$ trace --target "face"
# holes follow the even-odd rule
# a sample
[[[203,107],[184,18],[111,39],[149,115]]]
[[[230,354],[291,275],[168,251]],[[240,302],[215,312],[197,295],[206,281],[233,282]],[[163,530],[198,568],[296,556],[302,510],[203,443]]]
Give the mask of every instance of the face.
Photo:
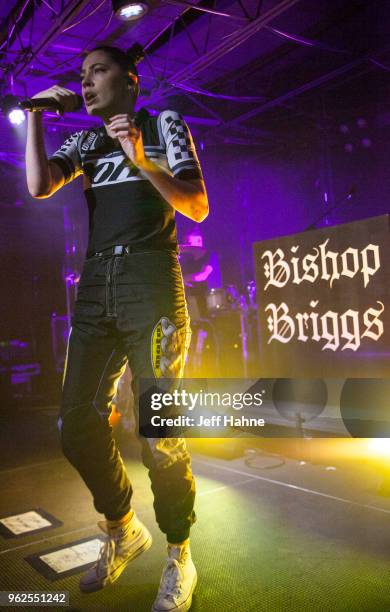
[[[88,114],[102,117],[104,119],[108,119],[115,114],[132,112],[133,102],[132,89],[129,83],[127,75],[117,63],[111,59],[110,55],[101,50],[90,52],[83,63],[81,73],[82,89],[82,93],[84,101]]]

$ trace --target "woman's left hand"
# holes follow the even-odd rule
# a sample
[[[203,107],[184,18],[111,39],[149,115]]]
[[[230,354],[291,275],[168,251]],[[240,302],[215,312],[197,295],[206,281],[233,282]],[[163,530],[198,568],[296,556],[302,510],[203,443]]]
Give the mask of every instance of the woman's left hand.
[[[146,160],[141,130],[135,126],[134,122],[129,115],[123,114],[110,117],[110,123],[108,127],[113,137],[118,138],[124,152],[134,165],[141,168],[145,165]]]

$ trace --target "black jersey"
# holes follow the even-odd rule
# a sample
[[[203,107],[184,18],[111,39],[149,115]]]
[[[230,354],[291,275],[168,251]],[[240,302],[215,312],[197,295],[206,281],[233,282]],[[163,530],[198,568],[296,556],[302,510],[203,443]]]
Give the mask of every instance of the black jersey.
[[[73,133],[50,159],[61,167],[66,184],[83,173],[84,189],[89,211],[89,237],[87,255],[116,245],[131,244],[140,244],[157,248],[177,250],[175,211],[139,169],[133,165],[125,155],[120,145],[108,136],[104,127]],[[202,173],[190,131],[183,117],[175,111],[165,110],[155,117],[149,116],[141,126],[144,147],[146,156],[173,176],[186,179],[202,178]]]

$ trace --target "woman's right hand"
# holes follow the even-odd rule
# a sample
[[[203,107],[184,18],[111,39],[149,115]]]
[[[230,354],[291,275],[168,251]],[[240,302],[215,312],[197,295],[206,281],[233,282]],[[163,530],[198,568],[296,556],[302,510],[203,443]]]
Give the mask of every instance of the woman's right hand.
[[[56,100],[62,107],[62,111],[57,111],[58,114],[62,114],[64,112],[74,112],[79,105],[79,98],[75,92],[71,90],[65,88],[58,85],[53,85],[53,86],[34,95],[32,98],[51,98]]]

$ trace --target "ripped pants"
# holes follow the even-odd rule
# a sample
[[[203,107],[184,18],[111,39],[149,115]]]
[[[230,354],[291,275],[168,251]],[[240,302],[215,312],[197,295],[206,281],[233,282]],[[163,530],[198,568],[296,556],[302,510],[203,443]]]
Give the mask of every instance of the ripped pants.
[[[59,424],[63,452],[70,462],[76,468],[92,494],[95,509],[110,520],[117,520],[131,509],[132,487],[113,437],[108,418],[117,383],[127,359],[131,370],[137,425],[138,421],[138,391],[140,378],[182,377],[191,334],[180,265],[175,251],[147,251],[120,255],[98,256],[87,259],[81,276],[68,347]],[[196,518],[194,510],[195,484],[191,469],[191,461],[184,438],[168,439],[140,437],[143,463],[147,467],[154,496],[154,506],[157,523],[169,542],[174,543],[186,539]],[[156,342],[160,343],[156,352]]]

